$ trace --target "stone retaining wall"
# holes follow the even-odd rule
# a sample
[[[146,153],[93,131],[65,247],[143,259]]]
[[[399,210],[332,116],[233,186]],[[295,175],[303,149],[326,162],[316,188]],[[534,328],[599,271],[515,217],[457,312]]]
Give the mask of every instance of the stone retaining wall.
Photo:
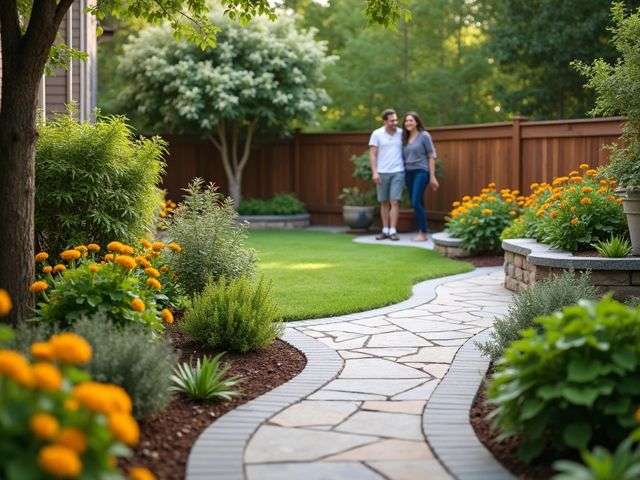
[[[250,229],[285,229],[304,228],[310,225],[310,214],[298,214],[296,215],[242,215],[238,217],[238,220],[248,223]]]
[[[432,238],[434,243],[434,250],[443,255],[450,258],[463,258],[471,256],[470,252],[462,247],[462,243],[461,240],[451,236],[448,232],[444,231],[433,234]]]
[[[513,239],[504,241],[502,246],[505,251],[504,259],[505,281],[505,287],[510,290],[518,292],[524,290],[530,285],[552,275],[556,275],[568,270],[579,272],[590,271],[591,282],[601,293],[612,292],[616,298],[622,300],[632,297],[640,297],[640,257],[624,258],[578,257],[569,252],[558,250],[530,239]]]

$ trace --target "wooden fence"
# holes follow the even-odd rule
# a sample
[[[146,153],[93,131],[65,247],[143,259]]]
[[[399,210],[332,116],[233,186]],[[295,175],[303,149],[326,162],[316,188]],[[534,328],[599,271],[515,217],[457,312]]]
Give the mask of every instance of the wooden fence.
[[[587,163],[595,167],[606,163],[608,156],[606,145],[611,143],[621,134],[622,118],[616,118],[549,121],[527,121],[523,118],[515,118],[513,122],[429,128],[439,156],[443,160],[444,170],[440,191],[427,193],[427,206],[431,220],[442,220],[450,208],[452,202],[464,195],[476,193],[488,183],[494,181],[499,188],[516,188],[527,193],[531,183],[550,180],[555,176],[565,174],[574,169],[581,163]],[[266,198],[281,192],[294,192],[306,205],[312,216],[312,222],[318,224],[341,224],[341,206],[338,197],[343,187],[357,185],[352,178],[351,156],[366,151],[369,133],[318,133],[314,134],[296,134],[290,139],[255,145],[243,181],[243,196]],[[169,148],[165,186],[171,198],[179,198],[182,189],[195,175],[220,185],[224,192],[227,183],[219,156],[214,146],[207,141],[186,137],[167,136]]]

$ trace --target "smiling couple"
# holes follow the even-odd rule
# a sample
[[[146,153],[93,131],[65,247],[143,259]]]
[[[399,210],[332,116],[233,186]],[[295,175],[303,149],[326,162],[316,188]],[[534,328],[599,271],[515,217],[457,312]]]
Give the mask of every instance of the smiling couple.
[[[380,203],[380,209],[383,228],[381,233],[376,236],[377,240],[398,240],[397,225],[402,194],[405,184],[407,187],[418,230],[415,241],[427,241],[427,218],[424,203],[424,193],[428,184],[435,191],[439,186],[435,173],[435,164],[436,152],[430,135],[425,129],[421,119],[416,112],[409,112],[404,115],[401,129],[398,125],[398,116],[394,110],[388,109],[382,112],[383,126],[373,132],[369,141],[370,162],[373,180],[377,188],[377,198]]]

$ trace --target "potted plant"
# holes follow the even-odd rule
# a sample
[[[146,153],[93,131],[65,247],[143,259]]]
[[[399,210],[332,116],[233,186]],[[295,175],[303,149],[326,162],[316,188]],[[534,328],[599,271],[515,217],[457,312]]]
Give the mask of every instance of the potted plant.
[[[364,189],[363,190],[356,186],[343,188],[342,193],[339,197],[343,204],[343,222],[353,230],[365,230],[369,228],[375,219],[376,208],[377,204],[374,190],[372,188]],[[353,165],[353,178],[362,182],[371,182],[371,168],[370,170],[368,151],[358,156],[355,155],[350,158]]]

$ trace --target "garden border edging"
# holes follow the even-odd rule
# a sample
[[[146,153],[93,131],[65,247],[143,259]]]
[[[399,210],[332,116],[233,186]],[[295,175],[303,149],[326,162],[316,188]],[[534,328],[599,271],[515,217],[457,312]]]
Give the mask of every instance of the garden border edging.
[[[278,229],[291,229],[304,228],[309,226],[311,217],[309,213],[302,213],[304,214],[281,215],[238,215],[238,221],[247,223],[249,228],[258,229],[267,229],[271,228]]]
[[[476,341],[488,339],[490,328],[469,339],[457,352],[449,369],[432,394],[423,412],[423,431],[428,442],[439,461],[453,477],[459,480],[515,480],[516,477],[500,464],[479,440],[470,422],[470,410],[489,366],[489,359],[483,357],[476,345]]]

